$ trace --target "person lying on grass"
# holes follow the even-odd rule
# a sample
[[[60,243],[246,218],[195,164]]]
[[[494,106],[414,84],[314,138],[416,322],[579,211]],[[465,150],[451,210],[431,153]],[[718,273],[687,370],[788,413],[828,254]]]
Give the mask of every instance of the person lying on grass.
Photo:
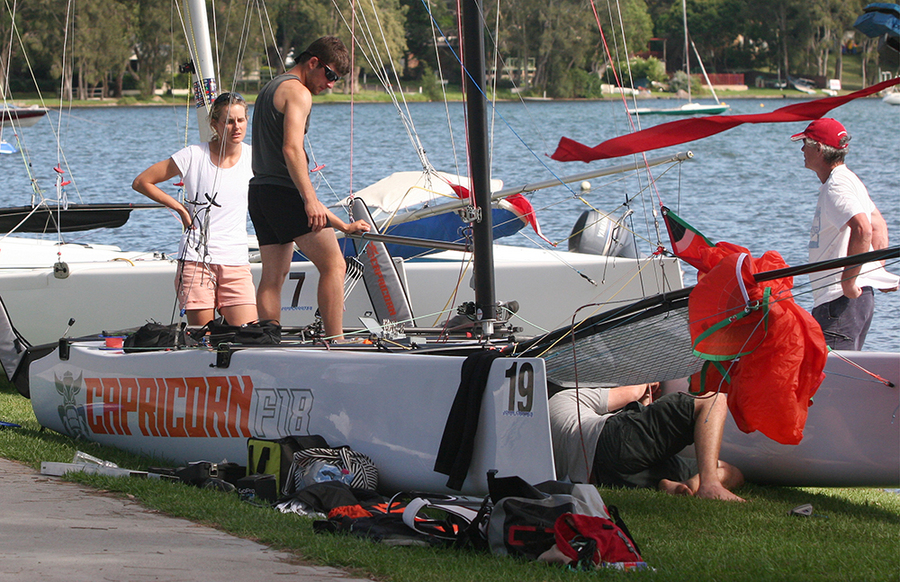
[[[681,392],[654,398],[659,389],[659,383],[611,388],[568,389],[555,394],[549,401],[550,423],[557,478],[606,486],[636,488],[656,488],[670,494],[733,501],[745,501],[730,491],[745,482],[741,470],[718,459],[728,409],[726,395],[722,393],[694,396]],[[677,453],[690,444],[695,444],[696,460],[680,457]]]

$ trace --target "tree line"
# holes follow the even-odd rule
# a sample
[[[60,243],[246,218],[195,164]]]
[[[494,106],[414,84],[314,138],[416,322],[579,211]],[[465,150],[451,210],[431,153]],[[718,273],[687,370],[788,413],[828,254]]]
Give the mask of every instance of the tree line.
[[[0,21],[0,37],[5,41],[0,56],[4,86],[14,93],[50,92],[74,99],[121,96],[125,89],[136,89],[145,97],[161,86],[188,88],[190,80],[181,68],[189,59],[179,2],[167,0],[9,0]],[[460,84],[456,5],[452,0],[376,0],[356,3],[355,13],[348,0],[220,0],[209,5],[220,87],[233,87],[235,80],[252,81],[261,71],[260,82],[284,70],[285,60],[322,34],[336,34],[350,46],[352,24],[358,43],[353,80],[388,73],[430,88],[435,85],[438,72],[452,84]],[[489,78],[553,96],[576,96],[602,80],[627,84],[627,63],[638,55],[660,58],[668,75],[684,67],[684,37],[682,0],[625,0],[603,3],[587,0],[504,0],[484,5],[487,62],[492,63]],[[868,0],[686,0],[689,33],[709,72],[765,71],[777,75],[842,77],[842,60],[853,25]],[[862,56],[864,83],[874,83],[878,68],[896,68],[896,64],[879,62],[878,42],[857,32],[850,45]],[[347,82],[342,89],[355,90]]]

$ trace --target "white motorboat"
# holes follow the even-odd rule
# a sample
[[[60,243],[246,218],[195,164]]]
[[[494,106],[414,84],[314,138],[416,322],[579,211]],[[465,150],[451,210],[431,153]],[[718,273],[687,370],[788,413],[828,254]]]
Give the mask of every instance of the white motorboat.
[[[19,107],[12,105],[5,105],[0,108],[0,126],[5,127],[21,128],[33,126],[48,113],[49,109],[37,106],[23,107]]]
[[[68,244],[9,237],[0,241],[0,293],[16,326],[33,345],[54,342],[65,333],[76,335],[139,326],[148,321],[168,322],[177,317],[174,288],[176,262],[157,253],[125,252],[113,246]],[[657,293],[682,287],[681,268],[675,258],[649,257],[640,259],[494,245],[498,294],[504,301],[518,301],[521,316],[512,321],[530,335],[565,324],[580,305],[611,300],[632,300],[642,297],[648,288]],[[471,253],[444,251],[424,257],[406,260],[398,264],[416,320],[402,322],[408,325],[436,326],[455,313],[456,305],[475,298],[467,277],[460,282],[460,271],[471,259]],[[282,291],[282,325],[289,327],[307,326],[316,322],[318,270],[308,261],[295,261]],[[359,318],[375,310],[364,286],[358,285],[345,299],[345,328],[361,328]],[[254,263],[250,266],[256,284],[261,273],[261,263]],[[595,287],[581,275],[606,281]],[[567,290],[565,297],[547,298],[557,296],[562,284]],[[452,291],[458,288],[456,304],[451,299]]]
[[[179,318],[174,289],[176,261],[161,253],[128,251],[112,245],[66,243],[62,233],[93,228],[121,226],[135,208],[159,205],[69,205],[63,208],[44,204],[0,210],[0,224],[17,232],[53,232],[44,239],[8,235],[0,239],[0,293],[14,322],[33,345],[54,342],[65,332],[78,336],[101,330],[134,327],[150,321],[168,322]],[[513,322],[530,335],[568,323],[573,312],[583,304],[634,300],[649,295],[683,287],[681,268],[674,257],[642,257],[635,249],[625,224],[594,212],[583,215],[570,245],[573,252],[494,244],[497,288],[502,300],[518,302],[528,317],[514,317]],[[435,326],[455,315],[457,305],[474,300],[470,271],[472,252],[449,250],[393,261],[384,245],[379,247],[382,265],[371,264],[364,276],[374,293],[367,293],[363,286],[354,287],[345,298],[344,327],[360,328],[360,317],[373,312],[379,321],[388,318],[406,325]],[[282,291],[281,323],[288,327],[302,327],[316,323],[318,270],[298,254]],[[559,179],[495,192],[499,198],[555,184],[635,169],[635,164],[626,164]],[[402,320],[378,308],[389,300],[383,293],[391,293],[412,304]],[[255,240],[250,240],[251,271],[257,284],[262,271]],[[680,162],[692,156],[688,153],[649,159],[649,165]],[[460,203],[422,209],[428,216],[458,208]],[[394,214],[396,222],[408,221],[415,213]],[[416,184],[421,174],[415,174],[404,181]],[[568,292],[559,298],[558,285],[564,285]],[[384,286],[387,275],[394,276],[390,286]]]

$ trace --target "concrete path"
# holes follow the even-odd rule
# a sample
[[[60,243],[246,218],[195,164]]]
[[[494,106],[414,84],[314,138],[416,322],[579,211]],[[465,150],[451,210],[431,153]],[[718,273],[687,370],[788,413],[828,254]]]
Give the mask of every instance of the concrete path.
[[[182,519],[170,517],[147,509],[133,501],[104,494],[93,489],[39,474],[27,466],[0,458],[0,581],[33,582],[170,581],[185,582],[290,580],[294,582],[362,582],[336,569],[305,565],[295,556]]]

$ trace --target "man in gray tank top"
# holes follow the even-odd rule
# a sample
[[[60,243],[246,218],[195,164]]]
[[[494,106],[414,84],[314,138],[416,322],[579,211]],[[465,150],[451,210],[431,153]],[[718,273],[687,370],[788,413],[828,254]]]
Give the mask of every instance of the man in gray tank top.
[[[316,40],[298,58],[293,68],[269,82],[259,94],[254,107],[252,127],[252,166],[254,177],[250,180],[248,206],[260,246],[262,273],[257,292],[257,307],[260,319],[280,321],[282,286],[289,271],[294,243],[319,271],[318,302],[326,336],[333,339],[342,338],[343,286],[346,266],[332,226],[346,233],[369,231],[368,224],[363,221],[346,224],[319,201],[309,176],[307,155],[304,149],[304,138],[308,128],[313,96],[333,87],[335,82],[350,71],[348,51],[340,39],[328,36]]]

